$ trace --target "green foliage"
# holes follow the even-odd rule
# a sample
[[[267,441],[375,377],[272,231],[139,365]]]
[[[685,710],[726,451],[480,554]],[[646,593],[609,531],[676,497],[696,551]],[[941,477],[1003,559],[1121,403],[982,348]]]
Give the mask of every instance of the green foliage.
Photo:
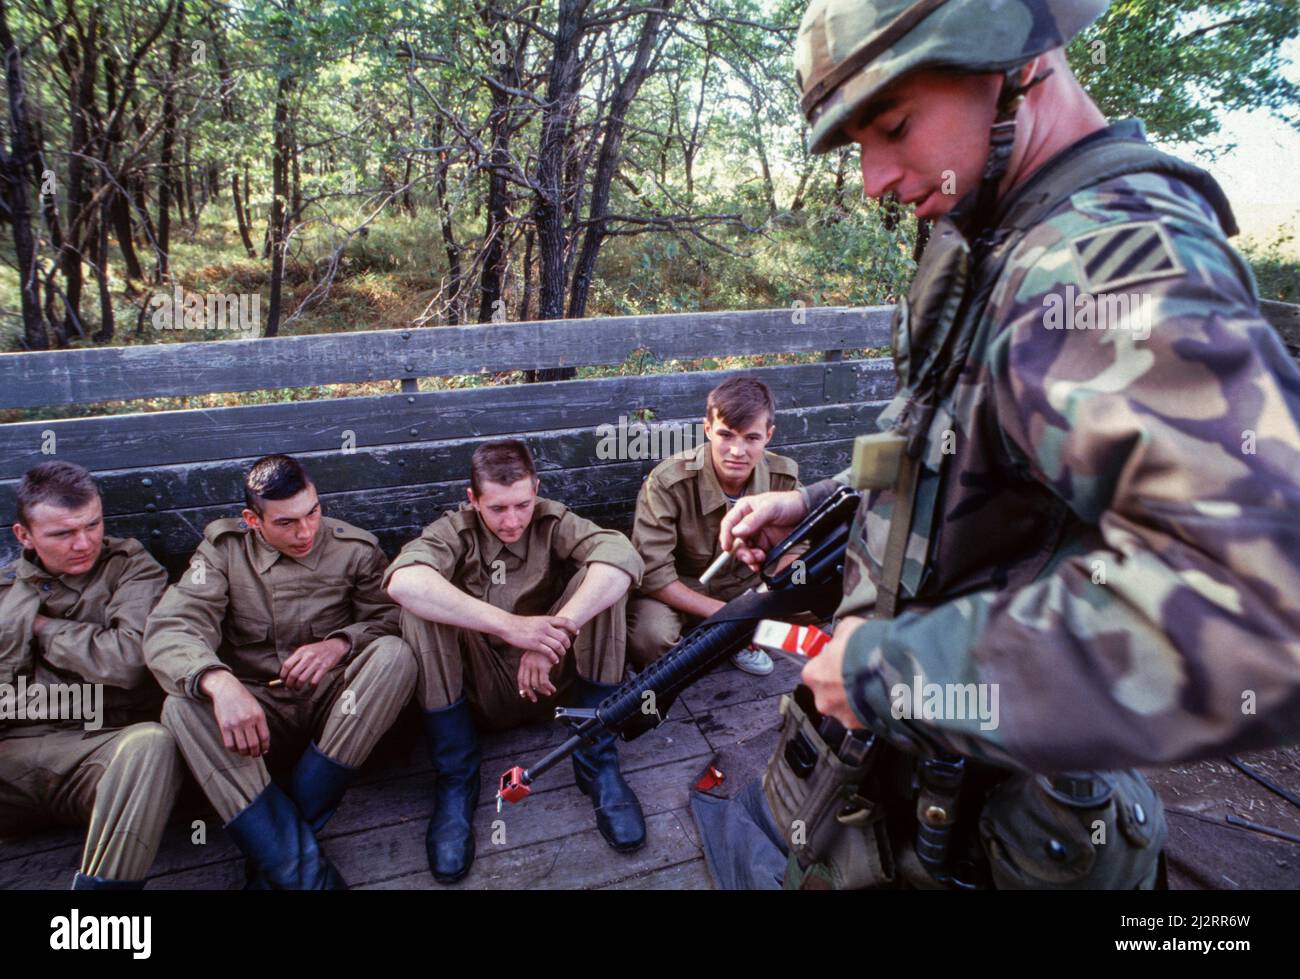
[[[1265,243],[1247,242],[1241,250],[1252,266],[1261,299],[1300,304],[1300,246],[1300,241],[1294,231],[1280,231],[1273,239]]]
[[[1272,0],[1117,0],[1094,26],[1079,36],[1069,48],[1070,63],[1085,88],[1109,118],[1140,116],[1153,140],[1196,144],[1219,132],[1222,112],[1243,108],[1268,109],[1300,129],[1296,106],[1300,99],[1300,88],[1280,72],[1287,62],[1281,52],[1283,42],[1300,35],[1300,3]]]

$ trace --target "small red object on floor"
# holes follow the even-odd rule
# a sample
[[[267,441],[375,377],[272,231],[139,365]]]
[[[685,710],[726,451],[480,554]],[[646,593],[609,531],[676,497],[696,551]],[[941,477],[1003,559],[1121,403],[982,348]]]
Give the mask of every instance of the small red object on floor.
[[[503,799],[513,804],[523,800],[531,793],[530,786],[523,781],[524,769],[519,766],[515,766],[501,776],[500,787],[498,793],[499,799]]]
[[[715,787],[725,781],[725,774],[714,765],[710,765],[705,772],[697,782],[695,788],[701,791],[707,791]]]

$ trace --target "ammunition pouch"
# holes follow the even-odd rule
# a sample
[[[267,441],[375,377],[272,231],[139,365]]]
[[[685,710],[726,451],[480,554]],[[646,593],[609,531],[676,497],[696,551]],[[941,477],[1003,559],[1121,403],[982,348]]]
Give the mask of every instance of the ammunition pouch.
[[[813,706],[811,692],[801,685],[794,694],[782,697],[780,708],[783,721],[778,747],[763,777],[763,790],[775,823],[788,842],[790,855],[784,882],[785,889],[854,889],[887,885],[894,880],[894,861],[885,825],[883,807],[870,797],[867,785],[878,749],[874,736],[849,731],[833,719],[820,717]]]
[[[864,732],[852,731],[817,713],[810,690],[801,686],[781,700],[782,729],[777,747],[761,783],[773,820],[789,847],[784,889],[860,889],[881,887],[1032,889],[1148,889],[1158,886],[1160,854],[1169,834],[1159,798],[1142,776],[1134,770],[1068,773],[1049,776],[992,769],[955,756],[926,759],[907,758]],[[911,769],[912,796],[901,795],[895,768]],[[896,814],[913,814],[910,833],[901,827]]]

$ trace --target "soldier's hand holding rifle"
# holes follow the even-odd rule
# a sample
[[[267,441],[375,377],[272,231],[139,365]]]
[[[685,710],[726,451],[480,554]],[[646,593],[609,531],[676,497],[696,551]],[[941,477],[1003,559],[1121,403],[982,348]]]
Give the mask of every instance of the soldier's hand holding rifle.
[[[760,569],[768,549],[788,535],[808,513],[803,497],[798,491],[765,493],[740,499],[724,517],[720,532],[720,545],[725,552],[736,546],[735,557],[756,572]],[[839,721],[849,728],[861,728],[862,724],[850,708],[842,674],[843,661],[849,638],[863,620],[849,616],[837,623],[832,639],[817,657],[809,660],[802,672],[801,681],[813,691],[818,711]]]
[[[720,544],[724,553],[734,551],[734,557],[756,572],[760,569],[769,549],[787,536],[808,513],[805,501],[798,491],[771,492],[740,498],[724,517],[720,531]]]

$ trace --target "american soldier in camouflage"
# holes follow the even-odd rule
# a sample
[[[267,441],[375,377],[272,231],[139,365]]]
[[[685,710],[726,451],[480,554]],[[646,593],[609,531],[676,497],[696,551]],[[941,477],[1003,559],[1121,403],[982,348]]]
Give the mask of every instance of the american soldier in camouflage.
[[[959,756],[1017,771],[1045,773],[1186,761],[1294,741],[1300,732],[1300,372],[1260,313],[1253,274],[1225,238],[1236,231],[1228,201],[1207,173],[1148,149],[1135,119],[1108,125],[1069,71],[1061,47],[1106,8],[1107,2],[815,0],[801,26],[796,56],[813,151],[859,142],[866,193],[918,204],[917,216],[940,218],[893,331],[899,391],[878,425],[907,444],[897,484],[873,487],[854,525],[833,642],[803,672],[819,710],[857,728],[867,727],[916,757]],[[721,542],[752,566],[772,540],[851,475],[848,471],[802,491],[741,500],[723,523]],[[915,689],[997,690],[997,723],[970,711],[915,711]],[[1127,784],[1137,773],[1109,772],[1110,781]]]
[[[1276,744],[1296,737],[1300,703],[1300,429],[1300,375],[1258,308],[1250,270],[1226,242],[1209,205],[1172,177],[1147,173],[1112,180],[1075,195],[1017,245],[986,307],[953,394],[933,420],[901,583],[913,600],[897,619],[864,622],[848,644],[843,670],[856,708],[892,722],[890,690],[900,682],[997,684],[1002,721],[994,731],[962,718],[898,723],[919,741],[1034,770],[1168,763]],[[894,494],[874,493],[847,578],[842,618],[872,608]],[[1122,288],[1150,310],[1149,324],[1099,305],[1088,325],[1080,301],[1058,326],[1047,318],[1073,292],[1112,297]],[[902,394],[880,418],[888,426],[902,408]],[[1136,124],[1111,128],[1141,136]],[[1021,531],[991,536],[990,526]]]

